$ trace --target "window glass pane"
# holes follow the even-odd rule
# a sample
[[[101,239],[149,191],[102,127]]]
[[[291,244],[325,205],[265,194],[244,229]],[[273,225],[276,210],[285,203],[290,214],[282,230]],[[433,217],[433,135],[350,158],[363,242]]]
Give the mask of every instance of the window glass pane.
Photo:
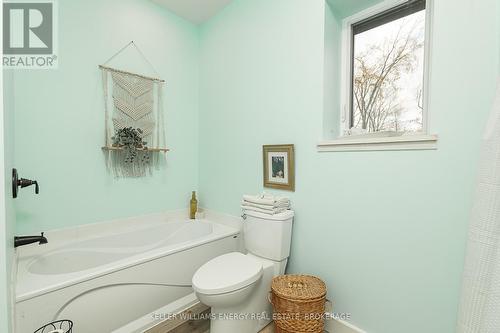
[[[424,60],[425,20],[425,9],[415,13],[379,26],[353,36],[353,65],[352,110],[351,127],[364,130],[368,132],[389,131],[420,132],[423,128],[423,94]]]

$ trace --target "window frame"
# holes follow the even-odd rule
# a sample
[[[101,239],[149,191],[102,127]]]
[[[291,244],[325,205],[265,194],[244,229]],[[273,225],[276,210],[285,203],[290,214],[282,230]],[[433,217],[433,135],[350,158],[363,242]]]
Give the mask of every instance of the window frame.
[[[345,138],[349,138],[348,131],[351,127],[353,112],[351,111],[353,107],[353,75],[354,65],[353,61],[354,43],[354,35],[353,26],[364,21],[368,21],[376,18],[384,13],[388,13],[405,4],[415,2],[415,0],[387,0],[379,4],[346,18],[342,21],[341,74],[341,87],[340,108],[341,112],[340,123],[340,139]],[[430,94],[429,83],[431,42],[432,16],[433,0],[426,0],[425,12],[426,16],[425,30],[424,53],[423,97],[422,98],[423,111],[422,118],[422,133],[405,133],[404,136],[415,136],[428,135],[430,131],[430,119],[429,106]],[[372,138],[374,136],[381,137],[375,133],[366,133],[355,137],[362,137],[364,136]]]

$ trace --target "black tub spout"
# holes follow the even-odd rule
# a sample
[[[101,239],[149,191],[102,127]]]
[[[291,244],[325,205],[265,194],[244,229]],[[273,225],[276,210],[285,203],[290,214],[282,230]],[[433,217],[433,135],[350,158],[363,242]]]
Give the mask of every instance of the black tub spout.
[[[40,236],[18,236],[14,237],[14,247],[16,247],[30,244],[38,242],[40,245],[48,243],[48,241],[46,237],[44,237],[44,233],[42,232]]]

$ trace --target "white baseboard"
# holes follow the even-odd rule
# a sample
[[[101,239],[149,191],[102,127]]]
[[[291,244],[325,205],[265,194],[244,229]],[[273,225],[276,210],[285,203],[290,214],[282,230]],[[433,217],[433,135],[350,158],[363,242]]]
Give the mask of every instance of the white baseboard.
[[[339,319],[334,319],[330,320],[326,321],[325,329],[330,333],[367,333],[366,331],[362,330],[347,322]]]

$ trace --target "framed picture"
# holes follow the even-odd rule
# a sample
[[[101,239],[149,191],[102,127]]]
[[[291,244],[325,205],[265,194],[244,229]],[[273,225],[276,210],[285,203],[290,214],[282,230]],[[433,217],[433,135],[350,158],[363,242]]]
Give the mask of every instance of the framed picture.
[[[295,190],[294,153],[294,145],[263,145],[264,187],[293,191]]]

